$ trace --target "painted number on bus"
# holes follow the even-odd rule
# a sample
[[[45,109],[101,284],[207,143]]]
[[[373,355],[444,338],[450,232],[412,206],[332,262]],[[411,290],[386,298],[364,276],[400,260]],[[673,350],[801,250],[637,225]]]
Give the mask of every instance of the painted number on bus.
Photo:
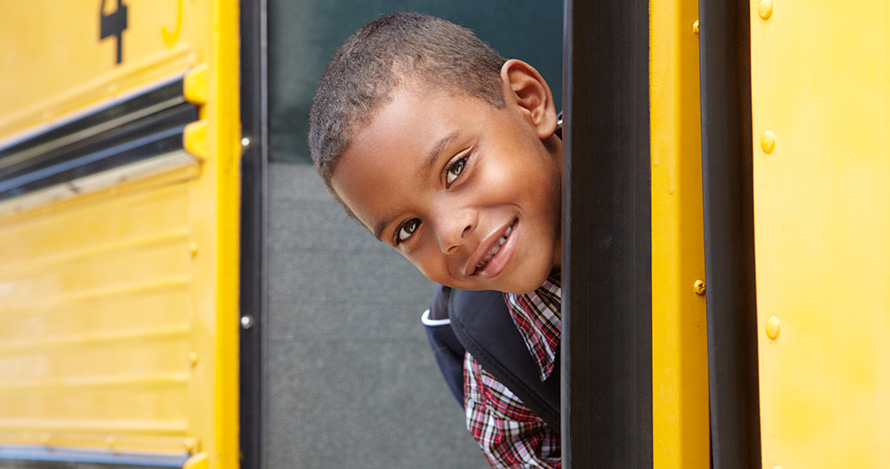
[[[116,37],[117,42],[116,55],[116,64],[122,63],[122,47],[123,31],[127,29],[128,24],[127,7],[121,0],[117,0],[116,10],[109,14],[105,13],[106,0],[101,0],[100,9],[100,41],[112,36]]]

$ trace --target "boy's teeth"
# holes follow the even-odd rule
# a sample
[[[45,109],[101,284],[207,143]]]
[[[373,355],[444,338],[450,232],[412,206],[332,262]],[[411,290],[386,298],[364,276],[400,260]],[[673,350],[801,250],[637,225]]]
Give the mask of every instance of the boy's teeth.
[[[500,249],[503,244],[504,240],[503,237],[500,242],[494,246],[492,248],[486,256],[477,264],[477,268],[481,268],[483,266],[495,256]]]
[[[503,246],[512,230],[512,225],[506,231],[504,236],[499,239],[497,244],[493,246],[489,252],[477,265],[477,269],[482,267],[495,256],[502,246]]]

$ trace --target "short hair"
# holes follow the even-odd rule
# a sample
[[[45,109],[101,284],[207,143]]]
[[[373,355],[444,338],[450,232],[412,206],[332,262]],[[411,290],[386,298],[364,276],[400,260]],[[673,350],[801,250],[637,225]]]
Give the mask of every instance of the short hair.
[[[442,19],[418,13],[402,12],[384,16],[363,26],[338,49],[321,78],[310,115],[309,143],[315,167],[333,194],[339,199],[331,184],[331,179],[339,159],[360,127],[366,125],[379,105],[390,100],[393,90],[408,82],[440,88],[478,98],[500,109],[505,105],[499,70],[506,60],[467,29]]]

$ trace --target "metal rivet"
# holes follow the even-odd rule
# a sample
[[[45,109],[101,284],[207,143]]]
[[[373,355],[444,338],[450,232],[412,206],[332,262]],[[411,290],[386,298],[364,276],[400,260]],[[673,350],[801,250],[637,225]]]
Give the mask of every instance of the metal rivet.
[[[198,362],[198,354],[195,352],[190,352],[188,355],[188,359],[189,363],[192,367],[196,366]]]
[[[768,320],[766,324],[766,332],[768,337],[772,340],[776,340],[779,335],[781,327],[781,323],[779,319],[775,316],[771,316]]]
[[[196,453],[199,449],[199,441],[194,438],[184,439],[183,445],[184,449],[188,454],[192,454]]]
[[[197,243],[193,242],[190,242],[188,248],[190,253],[192,257],[196,257],[198,253],[198,247]]]
[[[763,151],[767,154],[771,154],[775,148],[776,140],[776,136],[774,132],[770,130],[768,130],[762,133],[761,140],[761,146]]]
[[[700,30],[700,25],[699,20],[695,20],[692,26],[693,33],[697,36],[699,36]]]
[[[246,330],[251,328],[254,326],[255,322],[254,318],[251,316],[243,316],[240,320],[242,328]]]
[[[760,17],[764,20],[768,20],[771,16],[773,8],[772,0],[761,0],[758,5],[758,12]]]
[[[247,151],[253,147],[253,142],[251,138],[247,136],[242,137],[240,144],[241,142],[242,151]]]
[[[696,280],[694,283],[693,287],[693,291],[698,295],[704,295],[705,293],[706,288],[705,283],[703,280]]]

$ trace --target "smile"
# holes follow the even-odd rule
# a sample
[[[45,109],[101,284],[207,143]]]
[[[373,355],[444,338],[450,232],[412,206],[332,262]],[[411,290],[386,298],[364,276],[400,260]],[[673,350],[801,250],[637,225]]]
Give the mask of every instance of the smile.
[[[477,264],[476,268],[477,270],[482,268],[496,255],[507,240],[508,236],[512,231],[512,224],[506,231],[505,233],[491,249],[487,255]]]
[[[499,274],[509,261],[512,256],[513,249],[505,249],[505,246],[510,247],[507,243],[511,240],[510,236],[514,231],[516,220],[514,220],[475,265],[473,270],[470,275],[482,274],[493,277]],[[505,250],[508,251],[502,257],[497,255]],[[492,263],[493,259],[497,261]]]

